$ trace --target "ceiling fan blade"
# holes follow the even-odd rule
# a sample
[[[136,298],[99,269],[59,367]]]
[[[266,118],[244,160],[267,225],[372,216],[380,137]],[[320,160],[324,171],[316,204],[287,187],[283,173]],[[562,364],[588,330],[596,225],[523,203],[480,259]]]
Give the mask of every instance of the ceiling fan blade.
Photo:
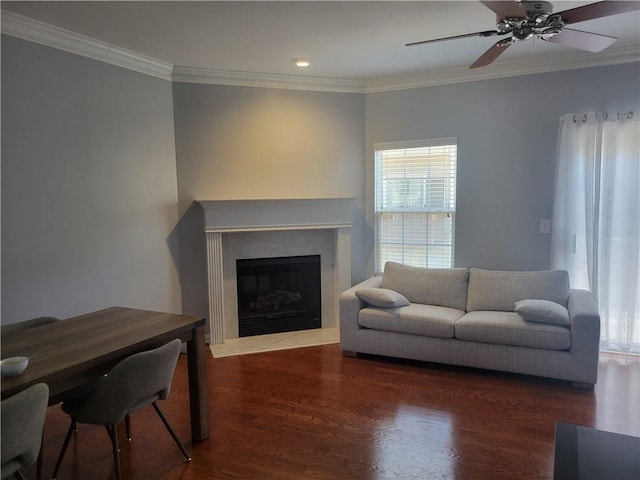
[[[449,40],[459,39],[471,37],[488,37],[497,35],[501,35],[502,33],[495,30],[489,30],[491,31],[473,32],[475,33],[464,34],[446,37],[436,39],[414,42],[405,44],[405,46],[412,46],[425,44],[432,43]]]
[[[617,41],[616,37],[607,36],[603,35],[566,28],[562,28],[562,32],[548,39],[547,41],[582,50],[593,52],[600,52]]]
[[[526,12],[524,11],[518,3],[512,0],[508,1],[482,1],[480,2],[490,9],[496,14],[498,18],[526,18],[527,16]]]
[[[498,58],[512,43],[507,39],[496,42],[492,47],[491,47],[472,64],[469,68],[471,69],[486,66],[490,64]]]
[[[617,14],[640,10],[640,1],[603,1],[563,11],[557,13],[561,15],[564,24],[570,24],[599,18]]]

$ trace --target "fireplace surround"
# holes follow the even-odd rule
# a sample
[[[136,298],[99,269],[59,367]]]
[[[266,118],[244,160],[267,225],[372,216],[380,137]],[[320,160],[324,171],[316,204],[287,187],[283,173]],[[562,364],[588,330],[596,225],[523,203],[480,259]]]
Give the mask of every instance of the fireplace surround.
[[[207,258],[210,343],[222,344],[226,339],[239,338],[238,320],[236,259],[251,258],[321,254],[322,328],[338,328],[338,295],[351,286],[351,221],[355,200],[348,198],[315,198],[309,199],[206,200],[198,201],[204,209]]]

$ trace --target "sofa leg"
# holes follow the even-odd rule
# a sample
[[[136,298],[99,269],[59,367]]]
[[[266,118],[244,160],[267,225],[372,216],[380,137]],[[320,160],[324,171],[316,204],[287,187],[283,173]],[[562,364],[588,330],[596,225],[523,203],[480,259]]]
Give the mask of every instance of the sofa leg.
[[[595,385],[591,383],[577,382],[572,382],[572,387],[580,389],[589,390],[593,391],[595,386]]]
[[[344,357],[354,357],[354,358],[358,356],[358,352],[351,351],[347,350],[343,350],[342,352]]]

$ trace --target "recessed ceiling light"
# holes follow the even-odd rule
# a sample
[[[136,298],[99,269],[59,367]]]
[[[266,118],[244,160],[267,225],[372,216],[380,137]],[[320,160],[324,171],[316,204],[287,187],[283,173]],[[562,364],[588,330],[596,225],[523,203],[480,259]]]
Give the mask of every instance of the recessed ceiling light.
[[[300,68],[309,67],[311,63],[311,59],[307,58],[294,58],[292,60],[297,67],[302,67]]]

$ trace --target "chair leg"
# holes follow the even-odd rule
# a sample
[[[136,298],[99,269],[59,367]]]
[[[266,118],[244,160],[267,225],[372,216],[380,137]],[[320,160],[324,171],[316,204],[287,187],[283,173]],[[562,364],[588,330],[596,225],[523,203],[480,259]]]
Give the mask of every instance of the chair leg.
[[[125,417],[125,422],[127,441],[130,442],[131,442],[132,438],[131,439],[130,421],[130,417],[131,416],[127,415]]]
[[[191,457],[188,454],[180,441],[166,418],[163,414],[156,402],[153,402],[152,404],[156,412],[160,418],[176,444],[186,459],[187,463],[191,461]]]
[[[67,449],[72,435],[77,426],[77,419],[72,419],[64,441],[60,454],[58,458],[52,475],[51,480],[56,480],[57,474],[61,465],[63,459]]]
[[[117,438],[117,425],[105,425],[106,428],[112,443],[113,454],[114,466],[116,474],[116,480],[120,480],[121,476],[119,456],[119,452]]]
[[[44,430],[43,433],[41,440],[40,449],[38,455],[36,464],[37,468],[37,480],[41,480],[42,478],[43,457],[44,435]]]

